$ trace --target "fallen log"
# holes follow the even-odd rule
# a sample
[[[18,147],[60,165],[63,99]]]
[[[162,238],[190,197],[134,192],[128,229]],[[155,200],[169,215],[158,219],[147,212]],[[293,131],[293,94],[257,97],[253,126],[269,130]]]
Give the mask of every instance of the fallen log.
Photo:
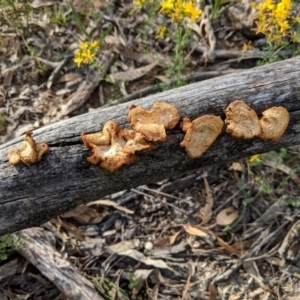
[[[96,291],[94,285],[82,275],[78,269],[74,266],[59,252],[55,248],[55,238],[53,234],[40,228],[33,228],[29,229],[23,230],[14,235],[14,239],[23,241],[24,245],[17,251],[40,271],[42,275],[48,278],[63,293],[67,299],[86,300],[105,300]]]
[[[140,185],[158,181],[184,172],[203,168],[263,152],[300,143],[300,56],[291,59],[193,84],[116,106],[109,107],[43,127],[34,131],[33,136],[36,142],[46,142],[51,150],[39,163],[29,167],[25,165],[12,166],[8,163],[7,154],[10,148],[19,146],[24,137],[16,139],[0,146],[0,235],[38,225],[83,203],[95,200],[112,193]],[[284,136],[277,142],[264,141],[257,139],[247,141],[234,139],[224,132],[201,158],[192,160],[188,158],[184,150],[179,145],[184,135],[179,126],[169,132],[166,142],[158,143],[155,150],[138,152],[135,162],[112,173],[90,164],[85,160],[91,153],[84,146],[80,137],[80,132],[89,133],[98,132],[108,120],[114,119],[123,127],[129,127],[126,118],[129,108],[133,103],[149,110],[155,101],[166,101],[174,105],[179,109],[181,116],[193,119],[205,114],[220,115],[224,120],[224,109],[235,99],[243,99],[259,114],[266,109],[275,106],[284,106],[290,112],[290,123]]]

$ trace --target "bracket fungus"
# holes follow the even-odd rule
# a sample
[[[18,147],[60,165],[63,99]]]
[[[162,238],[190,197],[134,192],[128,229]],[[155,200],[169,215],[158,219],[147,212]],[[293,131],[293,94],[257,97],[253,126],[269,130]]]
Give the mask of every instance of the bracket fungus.
[[[186,133],[186,134],[183,140],[180,144],[180,146],[185,147],[188,157],[192,159],[200,157],[213,143],[221,133],[224,124],[221,118],[213,115],[205,115],[192,121],[188,118],[183,118],[183,124],[182,128]]]
[[[36,144],[34,139],[32,137],[32,132],[27,132],[25,136],[25,140],[23,144],[21,146],[19,150],[15,148],[10,149],[8,156],[8,159],[11,165],[17,165],[22,162],[28,165],[31,165],[41,160],[43,155],[47,153],[49,150],[48,144],[44,143],[38,143]]]
[[[227,107],[225,111],[226,116],[225,123],[227,126],[226,132],[230,134],[235,138],[251,139],[257,137],[261,134],[261,127],[256,112],[247,105],[244,101],[240,100],[236,100]]]
[[[135,159],[135,152],[148,149],[155,149],[156,147],[152,144],[144,139],[141,134],[132,130],[125,130],[121,129],[118,123],[110,119],[104,126],[102,132],[86,135],[82,133],[81,135],[84,145],[92,151],[93,155],[86,159],[92,164],[100,164],[101,167],[111,172],[115,171],[125,164],[131,164]]]
[[[287,110],[283,107],[279,106],[281,107],[272,107],[266,110],[262,113],[263,116],[261,120],[260,119],[260,123],[262,130],[262,134],[261,132],[260,138],[264,140],[269,140],[276,141],[280,139],[284,133],[288,125],[289,121],[289,114]]]
[[[127,117],[128,122],[130,123],[134,130],[142,134],[145,139],[149,141],[165,141],[167,137],[165,129],[173,129],[179,121],[180,117],[178,110],[176,107],[165,102],[155,102],[152,107],[150,111],[146,111],[141,107],[133,105],[131,106],[130,111]]]

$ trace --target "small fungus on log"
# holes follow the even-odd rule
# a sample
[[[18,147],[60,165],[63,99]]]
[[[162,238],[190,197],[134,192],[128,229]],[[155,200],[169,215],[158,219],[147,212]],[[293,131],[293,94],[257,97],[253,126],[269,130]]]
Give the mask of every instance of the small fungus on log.
[[[256,112],[247,105],[244,101],[240,100],[236,100],[227,107],[225,111],[226,116],[225,123],[227,126],[226,132],[230,134],[235,138],[251,139],[257,137],[261,134],[261,127]]]
[[[37,145],[32,137],[32,132],[27,132],[25,136],[25,140],[23,144],[21,146],[19,150],[15,148],[10,149],[8,156],[8,159],[11,165],[17,165],[22,162],[30,166],[31,165],[41,160],[43,155],[47,153],[49,149],[48,145],[44,143],[37,143]]]
[[[261,120],[260,119],[260,123],[262,130],[262,134],[261,132],[260,138],[264,140],[269,140],[276,141],[280,139],[284,133],[288,125],[289,121],[289,114],[287,110],[283,107],[279,106],[281,107],[272,107],[266,110],[262,113],[263,116]]]
[[[191,122],[189,118],[184,118],[182,128],[186,133],[186,134],[183,140],[180,144],[180,146],[185,147],[188,157],[192,159],[200,157],[213,143],[217,138],[221,134],[223,126],[223,122],[221,118],[213,115],[205,115],[196,119]]]
[[[149,141],[165,141],[167,136],[165,129],[170,129],[174,128],[179,121],[180,117],[178,110],[176,107],[165,102],[155,102],[152,107],[150,111],[146,111],[141,107],[132,105],[129,113],[127,117],[128,122],[130,123],[134,130],[141,133],[144,138]]]
[[[135,159],[135,152],[148,149],[155,149],[156,147],[152,144],[144,139],[139,133],[132,130],[122,130],[117,122],[110,120],[103,126],[103,131],[95,134],[90,134],[86,135],[81,132],[81,137],[84,143],[84,145],[92,151],[93,155],[86,160],[92,164],[100,164],[101,167],[111,172],[115,171],[125,164],[131,164]]]

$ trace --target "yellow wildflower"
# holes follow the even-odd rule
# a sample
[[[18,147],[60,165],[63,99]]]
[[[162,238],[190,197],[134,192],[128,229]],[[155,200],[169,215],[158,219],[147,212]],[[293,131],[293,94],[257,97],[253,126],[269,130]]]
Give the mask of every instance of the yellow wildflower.
[[[299,43],[299,38],[297,32],[293,32],[292,36],[291,37],[292,41],[295,42]]]
[[[88,49],[84,52],[82,52],[82,58],[84,59],[83,63],[84,61],[84,64],[88,64],[92,63],[93,59],[95,55],[95,53],[91,52],[91,49]]]
[[[256,33],[263,33],[271,43],[275,46],[280,46],[282,43],[282,36],[292,36],[291,28],[291,24],[290,22],[292,19],[290,15],[291,13],[292,4],[291,0],[284,0],[278,1],[270,0],[266,0],[254,6],[257,11],[258,15],[258,19],[257,24]]]
[[[194,21],[201,15],[202,11],[201,9],[196,8],[192,2],[190,1],[189,1],[183,5],[183,8],[186,16],[189,17],[190,17],[191,20]]]
[[[300,16],[297,16],[293,18],[294,22],[299,23],[300,23]]]
[[[285,33],[289,28],[290,30],[290,26],[288,22],[286,21],[281,21],[277,24],[280,26],[280,33]]]
[[[76,51],[78,52],[75,52],[75,57],[73,61],[76,63],[78,68],[80,68],[81,64],[83,63],[83,59],[80,52]]]
[[[99,45],[98,41],[93,41],[95,42],[90,42],[90,47],[91,49],[95,49],[99,47]]]
[[[247,42],[249,43],[244,43],[243,45],[242,52],[245,52],[249,50],[251,46],[251,41]]]
[[[99,47],[99,45],[97,41],[88,41],[78,46],[79,50],[76,50],[74,54],[74,56],[75,56],[73,60],[76,64],[78,68],[83,64],[89,64],[93,63],[94,59],[96,55],[97,50]]]
[[[260,162],[261,160],[260,155],[258,154],[251,156],[249,160],[250,163],[256,162]]]
[[[202,10],[197,8],[195,5],[195,1],[193,0],[165,0],[160,3],[161,8],[158,13],[163,13],[165,14],[173,20],[171,21],[181,22],[185,17],[189,18],[193,21],[194,21],[201,15],[202,11]]]
[[[142,4],[146,1],[144,0],[135,0],[134,3],[136,6],[142,6]]]
[[[83,51],[84,51],[89,48],[89,42],[86,42],[80,45],[79,46],[78,48]]]
[[[164,38],[165,34],[166,34],[167,28],[166,26],[160,26],[162,27],[158,28],[156,38],[162,38],[160,39]]]
[[[167,13],[171,12],[174,7],[174,5],[172,0],[168,0],[166,1],[162,1],[160,5],[161,5],[161,9],[160,9],[159,13],[164,13],[169,14]]]

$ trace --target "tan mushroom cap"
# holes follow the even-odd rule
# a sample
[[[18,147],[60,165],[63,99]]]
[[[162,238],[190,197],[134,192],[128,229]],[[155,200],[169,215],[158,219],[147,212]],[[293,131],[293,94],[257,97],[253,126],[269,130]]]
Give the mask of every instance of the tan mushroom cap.
[[[261,120],[260,119],[260,124],[262,129],[262,133],[260,136],[261,139],[266,140],[271,140],[276,141],[280,139],[286,130],[287,127],[289,123],[289,114],[286,108],[280,106],[278,107],[272,107],[266,110],[262,113],[263,116]]]
[[[261,133],[261,127],[256,112],[247,105],[244,101],[240,100],[236,100],[227,107],[225,111],[226,116],[225,123],[227,126],[226,132],[232,135],[232,137],[236,138],[251,139],[260,135]]]
[[[186,150],[188,156],[192,159],[200,157],[213,143],[217,138],[221,134],[223,126],[224,125],[222,120],[219,116],[209,115],[205,115],[196,119],[191,122],[189,118],[183,118],[183,130],[186,134],[183,140],[180,144],[180,146],[185,147],[185,152]]]
[[[176,107],[165,102],[155,102],[152,107],[150,111],[145,111],[142,107],[136,106],[131,106],[130,111],[127,117],[128,122],[130,123],[134,130],[142,134],[145,139],[149,141],[165,141],[167,136],[165,129],[170,129],[174,128],[179,121],[180,117],[178,110]]]
[[[143,150],[156,148],[153,144],[143,139],[140,134],[131,130],[122,130],[117,122],[111,120],[106,123],[103,128],[103,131],[98,133],[85,135],[82,132],[81,137],[86,147],[92,150],[93,155],[86,160],[92,164],[100,164],[101,167],[111,172],[115,171],[120,168],[125,164],[131,164],[135,159],[135,152]]]
[[[21,158],[19,154],[19,150],[15,148],[11,148],[9,151],[8,157],[7,157],[9,161],[9,163],[13,165],[17,165],[21,163],[22,162]]]
[[[32,137],[32,132],[27,132],[25,136],[25,140],[23,144],[21,146],[19,150],[14,148],[10,149],[8,156],[8,160],[12,165],[16,165],[22,162],[28,165],[31,165],[41,160],[43,155],[47,153],[49,149],[48,145],[44,143],[38,143],[36,144],[34,139]]]

